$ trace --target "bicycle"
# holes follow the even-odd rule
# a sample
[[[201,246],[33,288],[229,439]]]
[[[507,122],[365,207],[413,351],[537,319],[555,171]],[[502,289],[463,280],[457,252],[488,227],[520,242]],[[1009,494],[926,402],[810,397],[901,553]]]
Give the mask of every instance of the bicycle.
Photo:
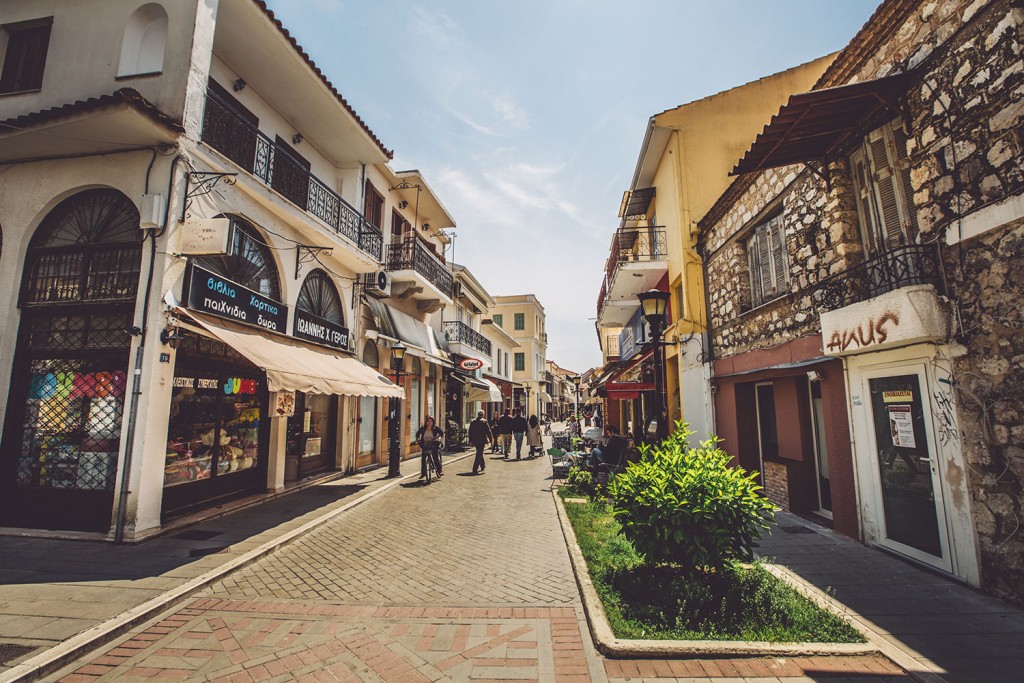
[[[425,485],[429,485],[433,478],[441,479],[441,474],[437,469],[437,465],[435,459],[435,452],[437,458],[440,459],[440,444],[436,444],[431,450],[434,452],[425,451],[425,455],[420,457],[425,457],[426,463],[426,474]]]

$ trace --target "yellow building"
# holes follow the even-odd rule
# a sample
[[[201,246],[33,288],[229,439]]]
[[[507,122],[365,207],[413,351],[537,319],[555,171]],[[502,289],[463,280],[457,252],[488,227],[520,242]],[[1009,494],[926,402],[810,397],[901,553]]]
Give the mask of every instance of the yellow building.
[[[638,347],[636,357],[642,358],[642,346],[636,340],[637,294],[651,288],[667,289],[671,294],[671,320],[666,331],[666,394],[670,424],[684,418],[702,439],[711,432],[713,423],[711,389],[705,361],[705,304],[701,258],[696,252],[697,223],[730,183],[729,172],[754,138],[792,94],[809,90],[835,57],[830,55],[770,76],[657,114],[650,118],[630,187],[624,195],[620,212],[620,225],[613,238],[604,284],[598,303],[598,330],[606,363],[617,356],[620,348]],[[632,414],[648,407],[637,403]]]
[[[528,415],[545,414],[547,405],[552,399],[545,389],[545,369],[547,338],[544,307],[533,293],[520,295],[494,296],[495,304],[491,309],[491,322],[500,327],[519,343],[521,347],[513,351],[512,379],[521,386],[514,389],[513,406],[522,407]]]

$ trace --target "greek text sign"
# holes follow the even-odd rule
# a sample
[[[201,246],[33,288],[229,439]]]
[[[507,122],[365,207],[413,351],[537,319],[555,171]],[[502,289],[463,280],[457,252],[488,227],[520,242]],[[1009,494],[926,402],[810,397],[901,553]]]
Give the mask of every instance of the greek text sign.
[[[295,319],[293,335],[298,338],[333,347],[346,350],[349,348],[349,330],[313,314],[297,308],[295,312]]]
[[[285,334],[288,308],[280,303],[213,273],[199,266],[193,265],[188,285],[187,305],[191,309]]]

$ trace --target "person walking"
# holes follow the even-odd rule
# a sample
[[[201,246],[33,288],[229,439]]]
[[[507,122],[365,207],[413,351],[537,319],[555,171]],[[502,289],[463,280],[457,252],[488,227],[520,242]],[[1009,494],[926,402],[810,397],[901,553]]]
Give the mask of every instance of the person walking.
[[[501,413],[497,410],[495,410],[490,424],[490,429],[492,436],[492,444],[491,453],[499,452],[500,447],[499,440],[499,420]]]
[[[528,458],[532,458],[535,453],[543,454],[543,442],[542,438],[541,425],[540,421],[536,415],[531,415],[529,419],[526,434],[527,443],[529,448]]]
[[[444,432],[437,426],[432,416],[427,416],[423,424],[416,433],[415,438],[421,449],[421,480],[426,479],[427,473],[427,457],[432,458],[439,479],[443,476],[440,449],[441,442]]]
[[[472,471],[474,475],[485,472],[484,449],[488,441],[494,440],[491,430],[485,419],[485,412],[479,411],[476,419],[471,422],[468,429],[468,440],[476,448],[476,453]]]
[[[512,434],[512,424],[511,409],[506,409],[505,413],[498,419],[498,431],[501,441],[503,456],[506,460],[510,454]]]
[[[511,431],[516,444],[516,460],[521,460],[521,449],[523,441],[528,425],[526,418],[523,417],[521,409],[517,408],[511,422]]]

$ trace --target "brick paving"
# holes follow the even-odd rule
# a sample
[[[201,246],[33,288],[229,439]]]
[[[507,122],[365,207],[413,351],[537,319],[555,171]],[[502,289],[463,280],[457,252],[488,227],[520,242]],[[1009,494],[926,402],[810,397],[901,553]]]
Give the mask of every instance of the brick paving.
[[[490,457],[485,476],[459,476],[471,469],[471,459],[448,465],[444,480],[425,486],[406,484],[349,511],[268,556],[212,585],[200,596],[49,678],[70,683],[153,679],[240,682],[265,681],[598,681],[735,681],[760,682],[856,681],[862,683],[910,680],[882,657],[845,657],[672,660],[606,660],[594,652],[549,490],[549,466],[545,460],[508,462]]]

